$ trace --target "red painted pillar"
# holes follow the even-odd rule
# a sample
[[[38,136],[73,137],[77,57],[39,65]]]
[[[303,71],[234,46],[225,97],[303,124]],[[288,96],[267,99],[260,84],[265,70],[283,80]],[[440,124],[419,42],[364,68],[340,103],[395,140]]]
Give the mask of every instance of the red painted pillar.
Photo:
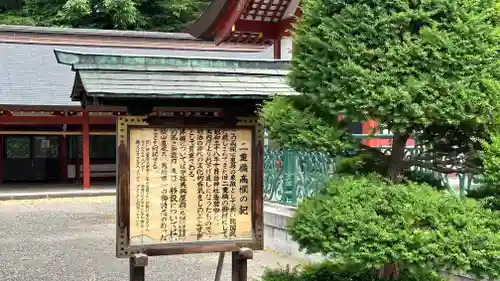
[[[87,111],[85,111],[81,113],[83,118],[82,127],[82,144],[83,172],[83,188],[86,189],[90,187],[90,150],[89,152],[90,147],[89,142],[90,144],[89,123],[89,115]]]
[[[275,39],[274,42],[273,46],[274,54],[274,59],[281,59],[281,40],[279,39]]]
[[[68,178],[68,173],[67,169],[68,165],[68,148],[67,139],[66,135],[61,135],[59,139],[59,153],[60,173],[60,181],[66,182]]]
[[[362,133],[365,134],[379,133],[379,131],[377,129],[377,122],[372,120],[371,120],[364,122],[362,125]],[[364,144],[370,146],[375,147],[379,146],[379,140],[375,138],[371,138],[373,139],[367,139],[363,141]]]

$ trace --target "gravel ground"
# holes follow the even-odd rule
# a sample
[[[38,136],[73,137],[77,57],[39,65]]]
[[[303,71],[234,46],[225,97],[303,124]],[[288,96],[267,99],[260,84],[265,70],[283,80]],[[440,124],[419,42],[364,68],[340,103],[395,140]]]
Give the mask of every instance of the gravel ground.
[[[18,280],[27,281],[33,280],[40,281],[62,280],[101,281],[128,280],[128,260],[116,259],[115,254],[115,208],[114,197],[97,197],[95,198],[74,198],[0,202],[0,277],[2,281]],[[218,254],[190,255],[151,258],[146,271],[146,280],[167,280],[178,281],[213,280],[217,263]],[[260,280],[260,276],[266,267],[272,267],[298,264],[298,260],[278,255],[269,251],[258,251],[249,263],[249,280]],[[226,255],[222,280],[230,280],[230,256]]]

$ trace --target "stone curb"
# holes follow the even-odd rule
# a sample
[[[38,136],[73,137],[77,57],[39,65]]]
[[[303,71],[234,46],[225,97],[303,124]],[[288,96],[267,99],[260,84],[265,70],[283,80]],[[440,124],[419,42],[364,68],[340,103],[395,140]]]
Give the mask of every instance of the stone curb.
[[[88,197],[111,196],[116,196],[116,191],[114,190],[104,191],[85,191],[53,192],[42,192],[22,193],[0,194],[0,201],[19,200],[47,199],[56,198],[69,198]]]

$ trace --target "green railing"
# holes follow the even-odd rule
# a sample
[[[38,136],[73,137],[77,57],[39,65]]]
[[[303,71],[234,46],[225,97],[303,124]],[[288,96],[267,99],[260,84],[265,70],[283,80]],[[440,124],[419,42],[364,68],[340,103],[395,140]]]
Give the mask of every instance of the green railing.
[[[265,200],[288,205],[293,205],[316,190],[320,184],[326,180],[334,171],[334,160],[326,154],[314,152],[297,151],[289,149],[278,149],[266,147],[264,157],[264,192]]]
[[[266,201],[289,205],[294,205],[302,199],[312,193],[320,187],[322,183],[335,173],[335,165],[337,160],[324,153],[274,148],[268,146],[265,148],[264,161],[264,196]],[[466,194],[468,190],[472,189],[476,184],[473,177],[465,174],[451,175],[440,173],[430,170],[415,167],[414,169],[431,174],[445,185],[449,192],[462,195]],[[411,154],[419,153],[421,147],[417,146],[413,147],[407,147],[406,153]],[[390,134],[373,135],[378,138],[393,138]],[[382,151],[390,149],[390,147],[379,147]],[[354,135],[358,137],[365,137],[368,135]]]

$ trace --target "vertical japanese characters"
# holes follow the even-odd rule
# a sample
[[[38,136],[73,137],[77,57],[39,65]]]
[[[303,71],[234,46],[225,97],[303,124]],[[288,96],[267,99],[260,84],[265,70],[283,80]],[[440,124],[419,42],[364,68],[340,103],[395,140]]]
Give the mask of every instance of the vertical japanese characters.
[[[169,145],[173,144],[166,129],[162,129],[159,136],[160,142],[159,154],[160,164],[161,195],[160,196],[160,230],[161,234],[160,241],[167,241],[169,236],[169,209],[170,203],[169,190],[170,186],[169,182],[169,175],[170,173],[169,168],[173,164],[168,162]],[[175,151],[177,147],[173,145],[169,147],[171,151]],[[170,157],[171,161],[176,161],[176,157]]]
[[[239,158],[238,164],[239,178],[239,201],[240,199],[239,215],[245,216],[249,215],[250,205],[250,182],[249,178],[252,176],[249,174],[250,168],[250,160],[251,142],[243,140],[238,150]]]
[[[130,230],[131,244],[147,244],[235,239],[252,239],[252,130],[247,128],[222,129],[218,128],[131,128],[129,144],[132,144],[130,148]]]
[[[139,161],[136,161],[135,166],[136,173],[134,177],[137,183],[134,188],[136,192],[135,200],[135,205],[138,210],[135,215],[135,226],[143,231],[149,231],[150,227],[150,190],[149,186],[150,182],[150,173],[151,169],[150,164],[150,148],[151,140],[135,140],[135,152],[139,157]]]

